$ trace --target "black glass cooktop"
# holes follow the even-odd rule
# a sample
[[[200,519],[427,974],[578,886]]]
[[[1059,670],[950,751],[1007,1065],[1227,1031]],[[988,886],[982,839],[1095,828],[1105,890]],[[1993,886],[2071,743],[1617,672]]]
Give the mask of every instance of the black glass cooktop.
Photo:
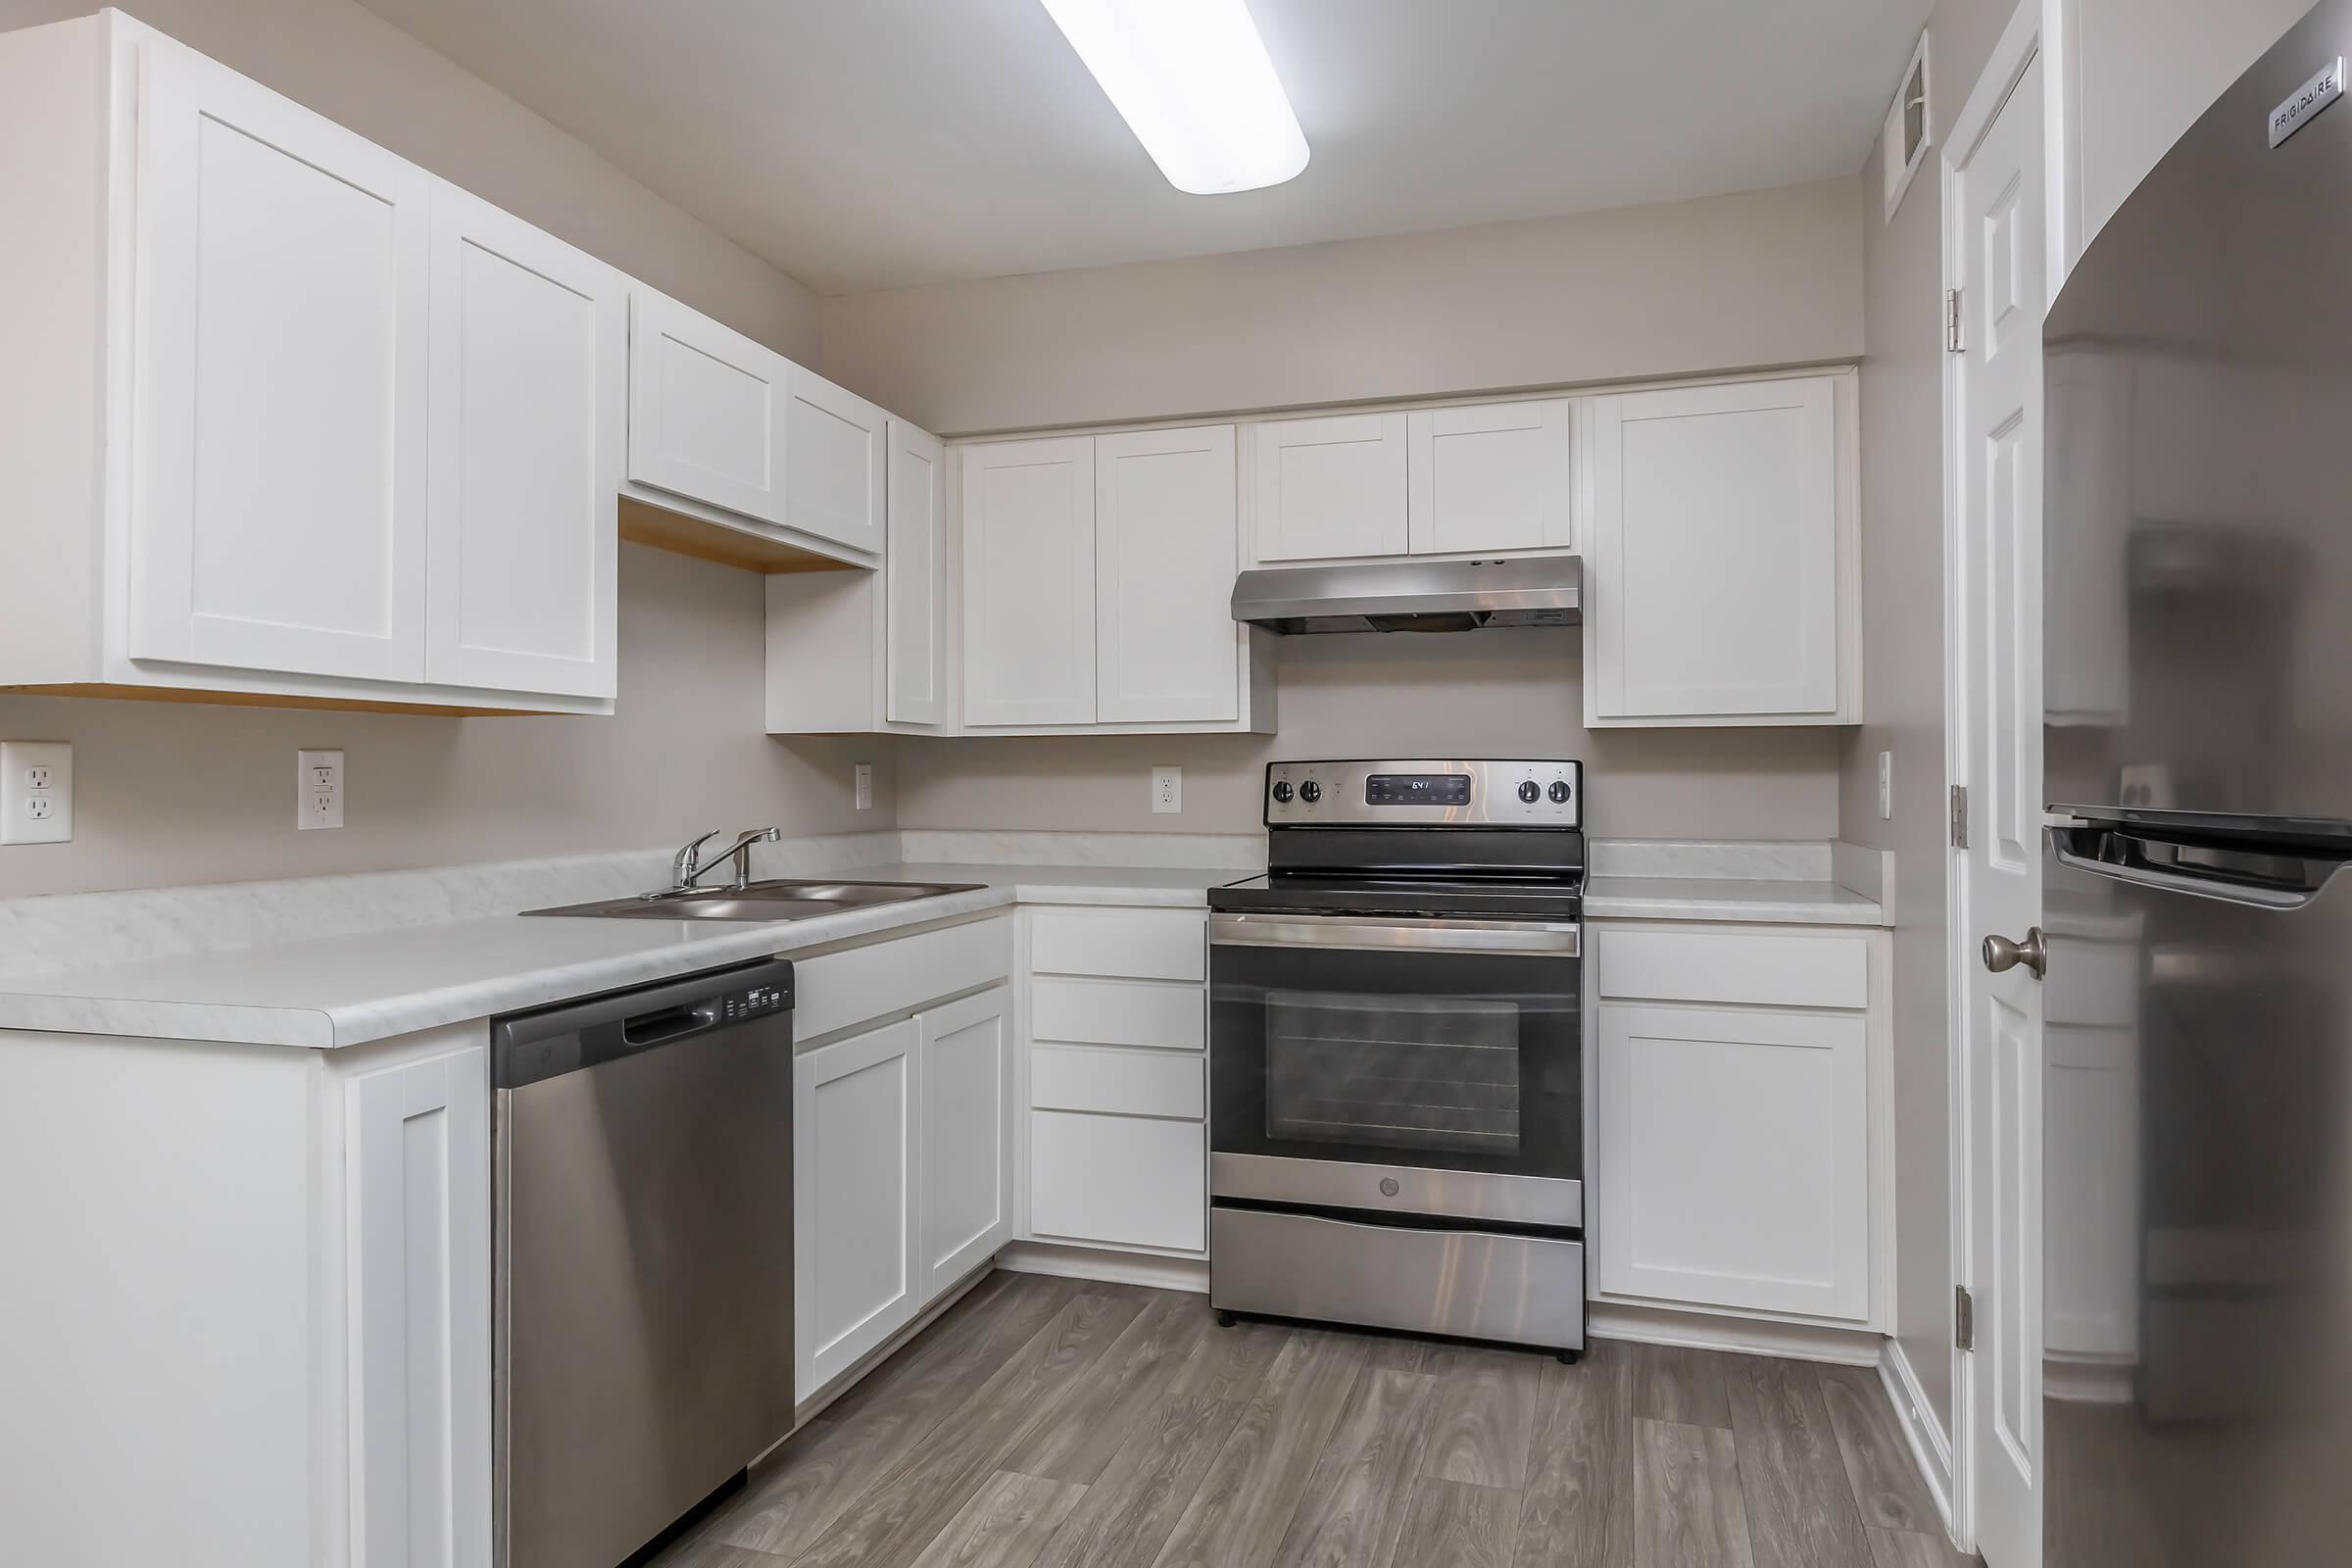
[[[1240,912],[1285,912],[1577,919],[1581,905],[1582,875],[1547,878],[1346,875],[1302,872],[1263,875],[1207,891],[1210,909]]]

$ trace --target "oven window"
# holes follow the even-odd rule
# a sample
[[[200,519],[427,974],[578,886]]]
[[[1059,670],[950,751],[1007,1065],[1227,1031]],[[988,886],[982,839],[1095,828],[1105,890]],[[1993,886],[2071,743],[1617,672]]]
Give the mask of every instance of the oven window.
[[[1277,989],[1266,996],[1266,1128],[1269,1139],[1516,1157],[1520,1149],[1520,1005],[1511,1000],[1467,998],[1430,999]]]

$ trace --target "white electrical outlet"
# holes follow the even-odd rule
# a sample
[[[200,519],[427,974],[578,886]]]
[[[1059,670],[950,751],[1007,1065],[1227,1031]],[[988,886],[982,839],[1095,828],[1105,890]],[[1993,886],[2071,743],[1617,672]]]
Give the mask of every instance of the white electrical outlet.
[[[345,756],[341,750],[302,750],[298,752],[298,794],[297,828],[305,830],[344,827]]]
[[[0,844],[40,844],[69,842],[74,838],[72,745],[65,743],[0,743]]]
[[[1883,820],[1891,818],[1892,805],[1891,751],[1882,751],[1878,756],[1878,805],[1879,814]]]
[[[1160,765],[1153,768],[1152,774],[1152,811],[1156,814],[1180,813],[1181,809],[1181,767],[1172,765]]]
[[[855,808],[859,810],[870,809],[873,804],[873,765],[868,762],[855,763]]]

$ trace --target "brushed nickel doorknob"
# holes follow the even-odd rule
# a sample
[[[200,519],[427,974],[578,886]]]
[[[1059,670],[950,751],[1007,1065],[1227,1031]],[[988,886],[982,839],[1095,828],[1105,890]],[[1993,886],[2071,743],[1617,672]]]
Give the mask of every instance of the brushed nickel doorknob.
[[[2030,929],[2022,943],[1995,935],[1987,935],[1983,942],[1983,960],[1987,970],[1998,974],[2023,964],[2038,981],[2045,976],[2047,956],[2043,932],[2036,926]]]

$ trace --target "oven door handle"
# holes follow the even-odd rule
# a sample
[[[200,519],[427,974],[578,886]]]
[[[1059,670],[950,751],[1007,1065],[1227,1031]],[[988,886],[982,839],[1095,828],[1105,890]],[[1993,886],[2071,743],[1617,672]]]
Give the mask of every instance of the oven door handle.
[[[1207,933],[1211,946],[1296,948],[1378,952],[1436,952],[1461,955],[1577,956],[1581,956],[1581,923],[1476,919],[1270,915],[1239,913],[1212,913]]]

